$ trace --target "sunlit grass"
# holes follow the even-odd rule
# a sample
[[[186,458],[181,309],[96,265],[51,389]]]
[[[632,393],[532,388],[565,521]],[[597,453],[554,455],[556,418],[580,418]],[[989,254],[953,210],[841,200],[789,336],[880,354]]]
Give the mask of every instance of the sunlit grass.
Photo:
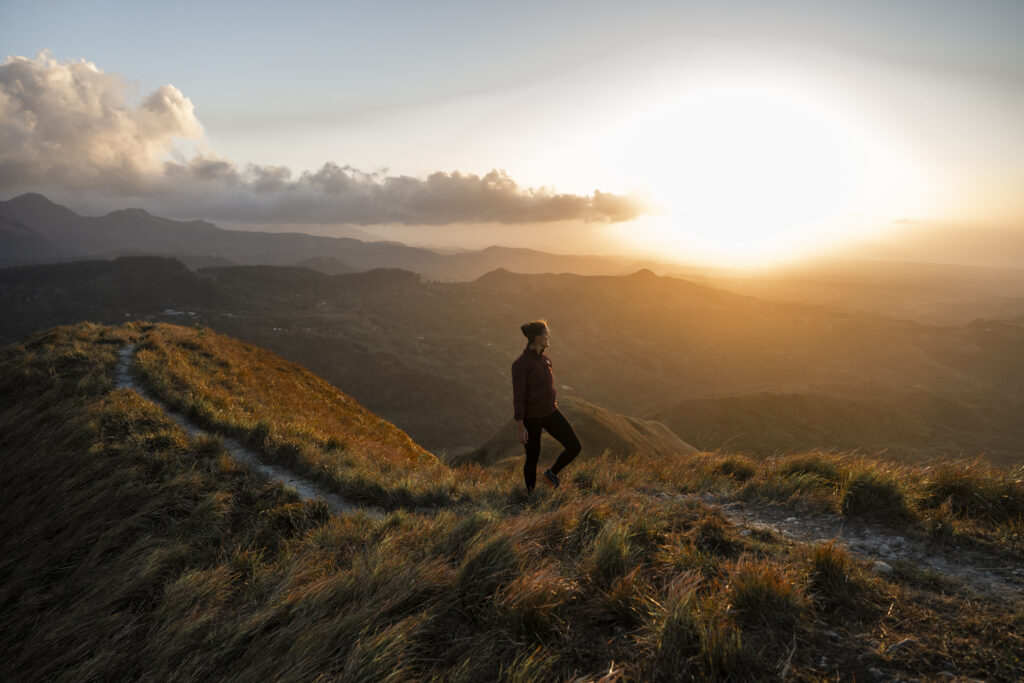
[[[644,455],[582,458],[565,471],[563,488],[524,496],[517,472],[446,468],[421,455],[400,431],[367,418],[293,365],[194,330],[82,325],[38,336],[0,354],[0,446],[5,454],[0,601],[6,619],[0,638],[2,680],[84,679],[594,680],[614,672],[625,680],[766,680],[786,670],[807,681],[835,677],[820,658],[849,657],[848,673],[867,677],[860,633],[883,639],[900,609],[899,632],[936,640],[959,628],[945,652],[966,676],[1010,678],[1022,653],[1012,633],[994,626],[1012,618],[1004,604],[971,598],[972,616],[961,618],[966,601],[925,593],[929,584],[911,576],[906,585],[870,578],[866,563],[834,545],[802,549],[773,534],[745,535],[701,493],[740,497],[753,504],[800,503],[823,513],[874,517],[870,506],[843,506],[853,481],[896,483],[905,512],[898,524],[923,526],[937,509],[972,533],[984,532],[1018,548],[1021,525],[1013,515],[993,516],[991,505],[955,507],[930,472],[819,454],[775,462],[714,454],[675,460]],[[323,502],[301,500],[293,490],[255,477],[222,449],[224,436],[241,437],[282,463],[332,483],[343,494],[392,508],[385,516],[332,515]],[[222,436],[190,438],[155,405],[132,391],[112,389],[118,349],[130,341],[139,341],[145,378],[166,397]],[[998,490],[1005,510],[1013,510],[1014,479],[972,470],[979,492]],[[244,358],[262,370],[227,372]],[[372,436],[387,436],[378,452]],[[822,645],[824,629],[838,635]]]

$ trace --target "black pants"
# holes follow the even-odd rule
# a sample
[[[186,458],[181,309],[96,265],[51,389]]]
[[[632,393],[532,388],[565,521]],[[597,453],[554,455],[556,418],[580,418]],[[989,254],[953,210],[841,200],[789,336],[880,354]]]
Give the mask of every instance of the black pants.
[[[560,411],[556,408],[554,412],[545,417],[533,418],[528,417],[524,418],[524,425],[528,434],[528,440],[524,445],[526,457],[524,468],[524,477],[527,489],[533,490],[536,480],[536,469],[540,453],[542,429],[545,430],[563,446],[563,450],[550,470],[556,475],[575,458],[581,452],[581,445],[577,436],[570,424]]]

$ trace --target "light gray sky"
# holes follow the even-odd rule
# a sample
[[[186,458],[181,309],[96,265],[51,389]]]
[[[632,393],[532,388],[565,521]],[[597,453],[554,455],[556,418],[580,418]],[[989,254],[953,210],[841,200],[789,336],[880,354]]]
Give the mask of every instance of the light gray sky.
[[[547,219],[584,220],[597,233],[606,219],[628,223],[642,241],[714,260],[733,250],[745,254],[782,253],[796,242],[831,244],[842,234],[894,230],[895,221],[1024,229],[1024,3],[1016,2],[450,2],[214,3],[41,2],[0,4],[0,43],[7,54],[31,59],[46,48],[53,57],[37,69],[51,86],[68,60],[87,60],[104,74],[124,77],[123,85],[103,84],[104,98],[122,88],[129,112],[164,85],[175,86],[174,112],[165,111],[154,143],[133,154],[172,154],[192,182],[215,177],[224,190],[215,197],[161,183],[130,183],[125,171],[74,186],[81,169],[45,167],[20,186],[9,172],[0,191],[34,189],[97,210],[131,203],[181,218],[198,209],[222,223],[329,223],[337,202],[307,214],[293,208],[328,186],[310,181],[288,203],[253,190],[270,168],[288,167],[290,183],[331,163],[373,174],[360,187],[361,205],[337,222],[415,224],[428,197],[443,185],[445,201],[472,207],[485,183],[437,182],[414,187],[417,199],[389,209],[409,189],[378,191],[387,176],[407,175],[421,180],[438,171],[479,176],[500,168],[515,185],[494,190],[503,201],[528,188],[548,187],[544,197],[509,203],[502,212],[427,213],[421,223],[434,225],[431,242],[444,241],[445,226],[494,218],[494,241],[532,240],[528,226]],[[634,217],[623,205],[602,206],[595,189],[626,201],[644,196],[662,208],[656,216]],[[195,154],[230,163],[238,173],[230,176],[188,166]],[[561,213],[549,199],[559,192],[573,195],[572,209]],[[41,147],[23,128],[3,135]],[[134,138],[157,125],[140,119],[132,129]],[[248,164],[259,165],[261,175],[244,175]],[[7,165],[16,171],[27,163],[24,156]],[[83,152],[96,164],[96,145]],[[130,173],[156,173],[141,164]]]

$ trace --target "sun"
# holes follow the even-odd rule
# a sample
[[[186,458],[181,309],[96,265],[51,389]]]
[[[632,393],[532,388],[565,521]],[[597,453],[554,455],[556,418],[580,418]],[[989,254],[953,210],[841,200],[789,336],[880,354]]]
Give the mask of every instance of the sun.
[[[810,253],[872,230],[914,210],[920,178],[892,143],[817,92],[763,76],[757,79],[706,79],[656,94],[601,132],[600,152],[589,160],[628,187],[646,194],[658,213],[629,227],[630,241],[657,253],[733,265],[765,264]]]

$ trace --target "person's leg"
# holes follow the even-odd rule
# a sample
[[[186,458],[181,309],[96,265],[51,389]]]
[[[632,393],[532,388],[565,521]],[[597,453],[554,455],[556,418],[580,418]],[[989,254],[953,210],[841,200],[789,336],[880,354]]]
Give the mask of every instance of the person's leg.
[[[540,453],[541,437],[543,425],[543,418],[525,418],[524,422],[528,435],[528,440],[524,445],[524,449],[526,457],[523,470],[525,483],[528,492],[534,489],[536,482],[536,468]]]
[[[556,440],[560,442],[564,449],[558,457],[555,463],[549,470],[556,475],[580,453],[582,448],[578,438],[572,426],[557,407],[554,412],[544,419],[543,426]]]

